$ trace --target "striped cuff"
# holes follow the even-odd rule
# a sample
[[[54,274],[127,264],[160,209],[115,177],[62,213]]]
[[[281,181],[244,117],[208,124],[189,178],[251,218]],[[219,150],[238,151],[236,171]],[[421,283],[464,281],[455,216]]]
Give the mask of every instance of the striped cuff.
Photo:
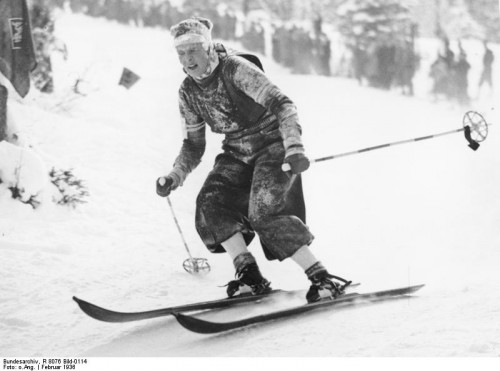
[[[175,168],[167,175],[173,179],[172,189],[176,189],[177,187],[182,186],[185,179],[187,175],[185,172],[178,168]]]
[[[294,144],[286,148],[285,154],[285,158],[287,158],[295,154],[304,154],[305,152],[304,148],[302,144]]]
[[[312,265],[312,266],[305,270],[305,273],[309,279],[314,276],[320,272],[326,272],[326,268],[322,265],[322,263],[318,261],[318,262]]]

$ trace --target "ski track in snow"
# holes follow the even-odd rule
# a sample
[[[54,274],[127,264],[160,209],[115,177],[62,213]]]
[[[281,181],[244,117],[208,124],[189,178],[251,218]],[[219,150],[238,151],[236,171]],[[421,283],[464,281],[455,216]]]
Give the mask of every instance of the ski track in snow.
[[[92,88],[88,96],[64,102],[62,110],[53,108],[65,94],[48,97],[29,95],[36,105],[11,104],[23,136],[34,140],[34,148],[49,165],[74,168],[76,174],[85,180],[91,194],[88,204],[72,210],[48,204],[35,211],[4,194],[0,195],[0,274],[2,278],[0,309],[0,349],[7,356],[79,355],[96,356],[500,356],[499,234],[500,216],[499,137],[496,126],[490,127],[490,136],[476,153],[468,149],[461,134],[313,165],[303,178],[309,223],[316,238],[312,248],[333,273],[361,282],[360,292],[421,283],[428,285],[413,298],[316,313],[212,336],[189,333],[169,317],[129,324],[108,324],[88,318],[71,299],[73,295],[117,311],[145,310],[224,297],[223,285],[234,276],[227,256],[209,254],[201,244],[194,228],[194,201],[219,149],[222,138],[210,135],[203,163],[171,198],[193,256],[208,257],[213,271],[202,278],[185,274],[181,263],[187,256],[165,200],[155,196],[155,178],[168,172],[180,147],[182,135],[178,116],[177,90],[183,76],[166,31],[126,27],[102,20],[67,14],[58,20],[57,30],[69,46],[70,57],[55,80],[66,84],[70,76],[84,74]],[[294,76],[265,59],[266,72],[297,104],[304,132],[304,143],[311,158],[458,128],[465,110],[443,103],[436,104],[422,98],[404,98],[396,93],[358,87],[353,80],[307,76]],[[286,289],[307,288],[307,281],[299,268],[290,262],[266,262],[256,242],[251,248],[274,287]],[[215,319],[237,318],[300,302],[293,302],[251,306],[244,310],[230,309],[210,315]],[[116,85],[124,65],[141,75],[141,81],[128,91]],[[473,107],[497,124],[498,113],[486,98]],[[425,77],[420,72],[418,88],[425,85]]]

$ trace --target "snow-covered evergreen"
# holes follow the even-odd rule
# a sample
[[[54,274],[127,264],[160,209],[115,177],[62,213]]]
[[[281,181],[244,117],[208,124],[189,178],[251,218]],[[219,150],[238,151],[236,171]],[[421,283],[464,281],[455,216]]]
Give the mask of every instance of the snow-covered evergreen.
[[[404,38],[406,34],[410,35],[410,25],[409,9],[399,1],[393,0],[372,0],[368,1],[358,0],[348,0],[341,5],[337,11],[341,21],[339,28],[340,32],[345,36],[347,43],[353,46],[359,45],[364,46],[371,42],[386,38],[394,40],[400,38]]]

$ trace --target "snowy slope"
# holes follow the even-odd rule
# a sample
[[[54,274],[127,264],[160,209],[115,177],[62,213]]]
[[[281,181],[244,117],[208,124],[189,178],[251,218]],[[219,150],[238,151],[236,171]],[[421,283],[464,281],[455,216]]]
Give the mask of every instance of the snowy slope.
[[[316,238],[312,248],[333,273],[361,282],[364,291],[421,283],[428,285],[415,299],[322,313],[215,336],[202,336],[186,332],[171,318],[121,325],[102,323],[86,317],[70,298],[75,295],[114,310],[135,311],[222,297],[225,289],[219,287],[234,277],[228,256],[209,254],[201,244],[194,228],[194,200],[220,146],[221,137],[210,136],[208,150],[201,165],[171,198],[193,255],[208,258],[213,271],[203,278],[186,274],[181,263],[187,256],[165,200],[155,196],[155,179],[169,171],[182,139],[177,109],[177,89],[183,76],[166,31],[132,28],[80,16],[64,15],[57,24],[58,33],[67,42],[71,56],[58,75],[59,91],[51,98],[29,95],[30,106],[13,102],[10,108],[21,134],[48,166],[71,167],[86,182],[91,194],[88,203],[74,210],[48,203],[36,210],[11,199],[5,191],[0,196],[0,277],[0,320],[2,356],[72,355],[103,356],[498,356],[500,352],[500,273],[497,267],[500,260],[500,177],[499,136],[492,125],[490,136],[477,152],[471,151],[460,134],[313,165],[304,177],[308,222]],[[298,105],[304,130],[304,143],[311,159],[373,145],[460,128],[464,110],[445,104],[434,104],[422,96],[410,100],[395,93],[359,87],[351,80],[291,75],[266,59],[266,72]],[[291,262],[266,262],[256,242],[251,247],[274,286],[287,289],[308,287],[304,274]],[[88,96],[69,101],[66,96],[73,76],[84,76]],[[129,91],[115,84],[125,66],[142,76],[140,82]],[[471,107],[483,113],[489,122],[498,123],[498,107],[486,98]],[[215,314],[217,319],[244,316],[272,308],[255,306],[243,313],[231,310]],[[293,303],[276,303],[273,309]]]

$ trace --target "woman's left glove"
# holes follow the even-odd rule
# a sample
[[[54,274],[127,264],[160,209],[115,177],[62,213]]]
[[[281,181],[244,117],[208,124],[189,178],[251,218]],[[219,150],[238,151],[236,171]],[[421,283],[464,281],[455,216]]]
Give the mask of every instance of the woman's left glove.
[[[290,171],[294,174],[299,174],[307,170],[310,166],[310,162],[308,158],[302,153],[296,153],[289,156],[285,157],[284,162],[282,169],[285,171]]]

